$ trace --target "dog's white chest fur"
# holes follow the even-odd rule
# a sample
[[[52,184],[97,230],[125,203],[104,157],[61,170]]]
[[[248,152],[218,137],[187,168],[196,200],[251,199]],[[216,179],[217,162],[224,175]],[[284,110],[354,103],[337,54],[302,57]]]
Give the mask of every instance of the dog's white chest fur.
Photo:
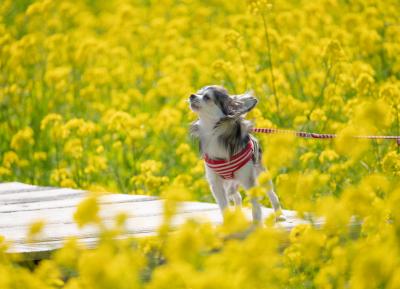
[[[200,139],[202,140],[201,145],[202,151],[206,154],[211,158],[229,159],[229,154],[227,150],[219,143],[218,136],[218,130],[214,129],[215,123],[208,122],[208,123],[201,119],[198,121],[199,133]]]

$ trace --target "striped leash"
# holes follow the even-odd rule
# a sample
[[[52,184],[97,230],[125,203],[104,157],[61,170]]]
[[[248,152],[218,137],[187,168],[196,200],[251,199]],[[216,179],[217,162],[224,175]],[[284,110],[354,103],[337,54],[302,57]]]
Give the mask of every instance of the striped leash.
[[[337,135],[335,134],[323,134],[304,132],[295,131],[291,130],[287,130],[271,128],[253,128],[252,131],[257,133],[276,134],[293,134],[298,137],[304,138],[325,139],[332,139],[337,137]],[[366,139],[383,139],[396,140],[398,146],[399,145],[400,147],[400,136],[375,136],[365,135],[362,135],[358,136],[353,136],[353,138]]]

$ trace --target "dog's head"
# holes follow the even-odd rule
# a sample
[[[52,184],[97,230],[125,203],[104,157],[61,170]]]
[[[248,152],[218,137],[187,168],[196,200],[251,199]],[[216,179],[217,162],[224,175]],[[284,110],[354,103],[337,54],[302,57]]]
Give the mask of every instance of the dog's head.
[[[212,85],[210,86],[206,86],[202,88],[194,94],[191,94],[189,98],[190,108],[202,118],[218,119],[230,116],[239,116],[245,114],[255,107],[258,101],[250,92],[239,95],[229,95],[226,89],[221,86]]]

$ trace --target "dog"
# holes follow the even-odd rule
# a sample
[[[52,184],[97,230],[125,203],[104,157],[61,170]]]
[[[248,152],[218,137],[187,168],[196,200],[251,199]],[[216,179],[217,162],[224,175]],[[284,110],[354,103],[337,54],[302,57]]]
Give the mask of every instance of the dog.
[[[257,185],[257,177],[265,169],[261,163],[262,153],[258,140],[250,133],[252,129],[252,123],[243,117],[255,107],[258,101],[251,92],[238,95],[229,95],[227,90],[223,86],[211,85],[202,88],[195,93],[190,95],[188,101],[191,110],[198,115],[198,119],[190,125],[190,132],[192,136],[199,139],[199,149],[205,161],[205,173],[213,195],[222,213],[229,205],[230,200],[237,206],[242,206],[242,198],[238,190],[240,184],[247,190]],[[262,212],[258,197],[251,197],[253,223],[258,223],[262,222]],[[282,212],[279,200],[273,189],[271,180],[267,194],[274,210],[278,215]]]

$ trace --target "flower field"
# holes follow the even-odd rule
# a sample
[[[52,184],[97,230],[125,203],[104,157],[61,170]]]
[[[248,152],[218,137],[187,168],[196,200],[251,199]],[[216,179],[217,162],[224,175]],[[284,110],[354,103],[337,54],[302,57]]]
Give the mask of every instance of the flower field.
[[[49,258],[32,267],[22,264],[18,257],[5,254],[6,244],[0,241],[0,288],[149,288],[356,288],[400,288],[400,147],[394,140],[364,140],[351,138],[356,135],[400,135],[400,6],[397,0],[234,1],[212,0],[62,0],[1,0],[0,8],[0,182],[16,181],[34,184],[78,188],[99,192],[116,192],[162,196],[166,198],[165,223],[157,236],[148,239],[116,241],[111,238],[123,230],[124,216],[117,217],[115,229],[105,230],[98,248],[86,251],[71,240]],[[230,234],[241,230],[249,225],[239,211],[226,211],[226,223],[216,229],[209,224],[187,223],[174,234],[165,234],[178,199],[214,202],[203,173],[204,165],[197,150],[198,145],[188,134],[189,123],[196,119],[186,101],[190,94],[208,84],[223,84],[233,95],[252,89],[260,102],[247,116],[257,127],[282,128],[311,132],[339,134],[335,140],[300,139],[290,135],[256,134],[263,147],[263,163],[270,170],[260,176],[260,186],[251,190],[249,194],[258,194],[271,178],[284,208],[325,217],[326,223],[320,230],[304,224],[297,227],[288,235],[273,228],[270,221],[243,240],[229,238]],[[78,224],[99,222],[96,199],[92,197],[79,206],[75,216]],[[361,224],[356,233],[348,229],[351,216]],[[40,231],[40,223],[31,227],[32,237]],[[266,197],[263,205],[270,206]]]

